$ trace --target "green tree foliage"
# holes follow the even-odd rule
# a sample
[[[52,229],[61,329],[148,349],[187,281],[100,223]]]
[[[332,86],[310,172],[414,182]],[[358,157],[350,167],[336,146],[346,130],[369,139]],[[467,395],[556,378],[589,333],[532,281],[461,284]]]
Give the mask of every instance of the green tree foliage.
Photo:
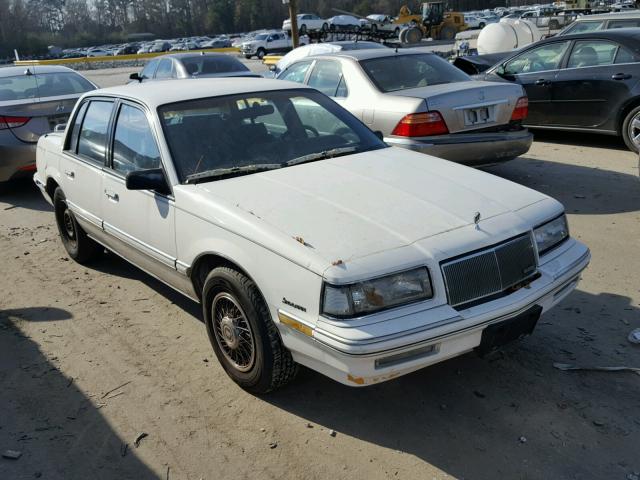
[[[288,7],[279,0],[0,0],[0,58],[10,56],[15,48],[23,55],[46,53],[46,46],[52,44],[67,47],[98,45],[111,41],[125,41],[128,33],[151,33],[158,38],[171,38],[183,36],[244,32],[262,28],[278,28],[288,16]],[[418,12],[420,2],[403,0],[298,0],[299,12],[316,13],[326,18],[339,14],[335,8],[363,15],[378,13],[396,15],[403,3]],[[457,3],[464,2],[466,8],[473,8],[470,3],[477,2],[474,8],[487,8],[504,4],[504,0],[449,0],[449,5],[457,9]],[[535,0],[511,0],[511,4],[530,2]]]

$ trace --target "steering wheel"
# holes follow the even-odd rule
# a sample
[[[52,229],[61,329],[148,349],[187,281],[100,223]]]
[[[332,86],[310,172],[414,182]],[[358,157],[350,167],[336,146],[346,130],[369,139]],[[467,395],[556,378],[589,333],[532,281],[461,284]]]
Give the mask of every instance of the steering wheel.
[[[311,132],[314,136],[314,137],[318,138],[320,136],[318,130],[314,127],[310,125],[303,124],[303,129],[304,127],[305,131]]]
[[[351,141],[355,142],[359,142],[359,137],[350,129],[346,127],[342,127],[337,129],[334,133],[335,135],[339,135],[340,136],[345,140],[351,142]]]

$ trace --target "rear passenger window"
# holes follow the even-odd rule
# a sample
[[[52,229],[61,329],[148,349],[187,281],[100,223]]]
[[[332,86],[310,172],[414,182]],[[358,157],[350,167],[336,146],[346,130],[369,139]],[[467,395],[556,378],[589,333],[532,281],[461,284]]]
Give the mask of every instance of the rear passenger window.
[[[615,63],[618,64],[627,63],[631,63],[635,62],[635,58],[634,58],[633,54],[626,49],[622,47],[620,47],[618,51],[615,59]]]
[[[75,118],[74,122],[66,149],[76,154],[77,150],[78,140],[81,124],[88,106],[88,102],[84,102],[81,106]]]
[[[635,28],[640,27],[640,19],[627,19],[623,20],[610,20],[608,24],[607,29],[631,28]]]
[[[109,122],[113,106],[113,102],[101,101],[92,101],[87,108],[82,127],[80,131],[78,147],[78,154],[83,156],[101,165],[104,164]]]
[[[125,175],[129,172],[139,170],[157,168],[161,167],[160,154],[158,148],[145,114],[140,109],[124,104],[121,108],[117,119],[114,137],[113,152],[113,169]]]
[[[308,85],[331,97],[335,97],[342,78],[342,71],[340,66],[337,62],[331,61],[318,61],[315,66],[309,78]]]
[[[569,58],[568,64],[568,68],[575,68],[595,66],[609,65],[613,63],[619,45],[610,42],[602,41],[592,41],[577,41]]]

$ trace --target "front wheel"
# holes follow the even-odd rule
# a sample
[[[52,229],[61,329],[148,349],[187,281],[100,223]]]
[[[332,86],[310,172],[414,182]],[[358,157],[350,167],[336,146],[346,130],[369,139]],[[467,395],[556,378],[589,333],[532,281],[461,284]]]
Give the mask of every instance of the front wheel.
[[[258,49],[257,54],[258,59],[262,60],[264,57],[266,53],[266,52],[263,48],[259,48],[261,49]]]
[[[252,57],[252,55],[244,54],[246,55],[244,55],[246,59],[251,59]]]
[[[482,22],[480,23],[479,24],[479,28],[482,29],[487,25],[483,22]]]
[[[290,352],[284,347],[266,304],[254,282],[238,271],[225,267],[220,267],[211,271],[205,280],[202,299],[203,310],[208,336],[217,358],[230,378],[245,390],[255,394],[262,394],[283,386],[294,378],[299,366],[294,362]]]
[[[640,106],[637,106],[627,114],[623,122],[621,130],[623,139],[626,145],[632,152],[640,152]]]
[[[307,29],[306,25],[303,24],[299,29],[299,35],[306,35],[307,33]]]
[[[55,189],[53,200],[56,220],[61,240],[69,256],[78,263],[83,264],[88,262],[98,256],[102,252],[102,247],[89,237],[78,223],[73,213],[68,207],[64,193],[60,187]]]

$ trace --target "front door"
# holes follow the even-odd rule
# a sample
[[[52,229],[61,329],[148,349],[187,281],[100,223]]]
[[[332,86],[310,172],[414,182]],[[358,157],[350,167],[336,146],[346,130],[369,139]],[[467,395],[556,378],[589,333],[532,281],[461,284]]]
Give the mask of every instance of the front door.
[[[175,234],[175,205],[171,196],[148,190],[127,190],[126,185],[126,176],[128,172],[162,167],[161,158],[153,130],[144,110],[135,104],[124,102],[119,105],[116,117],[111,152],[111,160],[105,170],[102,199],[105,232],[118,241],[118,247],[127,258],[145,270],[162,278],[164,269],[175,270],[176,251]]]
[[[520,83],[526,91],[529,101],[529,113],[526,121],[526,125],[552,125],[555,112],[552,101],[553,86],[557,76],[559,68],[571,41],[558,41],[529,49],[502,65],[499,73],[503,78]]]

